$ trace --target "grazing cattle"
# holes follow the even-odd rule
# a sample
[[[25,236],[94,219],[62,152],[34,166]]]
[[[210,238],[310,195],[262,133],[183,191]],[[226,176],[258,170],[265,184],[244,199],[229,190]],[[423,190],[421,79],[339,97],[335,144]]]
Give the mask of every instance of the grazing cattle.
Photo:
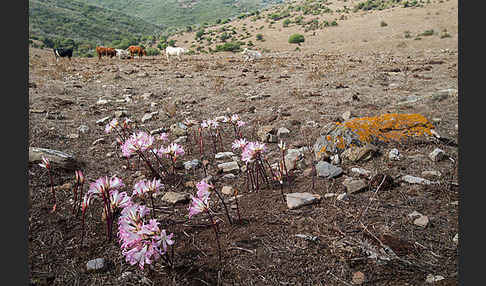
[[[143,54],[144,55],[146,56],[147,55],[145,50],[142,47],[138,46],[129,46],[128,49],[132,58],[133,58],[135,54],[139,56],[141,58]]]
[[[101,46],[97,46],[96,49],[97,54],[99,59],[100,60],[102,56],[108,56],[111,58],[114,56],[116,56],[116,52],[115,49],[111,48],[109,48]]]
[[[59,57],[68,57],[70,61],[73,53],[73,49],[72,48],[66,49],[58,48],[60,49],[53,49],[56,59],[57,62],[59,59]]]
[[[181,55],[187,52],[188,51],[184,48],[180,47],[174,47],[168,46],[165,51],[166,53],[167,61],[170,62],[169,60],[169,56],[177,56],[179,61],[181,60]]]
[[[119,49],[115,49],[117,56],[118,54],[119,59],[123,59],[130,58],[130,55],[128,51],[127,50]]]
[[[256,60],[261,58],[262,56],[262,54],[258,51],[252,50],[248,50],[250,49],[245,48],[242,53],[244,56],[245,54],[245,61],[252,60]]]

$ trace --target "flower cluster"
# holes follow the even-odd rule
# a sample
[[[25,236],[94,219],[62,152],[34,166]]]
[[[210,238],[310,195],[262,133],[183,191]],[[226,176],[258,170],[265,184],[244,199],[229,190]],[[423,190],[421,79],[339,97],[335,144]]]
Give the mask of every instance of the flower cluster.
[[[143,196],[144,194],[149,193],[151,194],[156,193],[162,189],[164,185],[163,185],[159,179],[154,179],[151,181],[145,179],[138,181],[134,186],[133,191],[133,195],[139,196]]]
[[[176,143],[171,143],[170,145],[166,147],[162,146],[159,150],[154,150],[159,157],[165,156],[172,159],[173,162],[176,162],[177,158],[184,155],[186,153],[185,152],[182,146]]]
[[[109,203],[111,208],[112,213],[118,208],[122,208],[128,206],[131,202],[130,198],[126,192],[120,192],[121,188],[125,187],[124,183],[118,177],[114,176],[110,178],[105,176],[98,179],[90,184],[89,189],[84,200],[86,203],[86,207],[93,197],[101,198]]]
[[[122,145],[121,148],[123,155],[124,156],[128,158],[129,157],[133,155],[139,151],[142,152],[146,150],[151,147],[154,141],[154,137],[142,131],[138,131],[140,132],[132,134]]]
[[[114,130],[117,130],[120,126],[122,130],[126,130],[130,128],[129,124],[133,121],[128,118],[124,119],[124,120],[121,125],[118,120],[115,118],[113,118],[105,127],[105,133],[110,133]]]
[[[154,219],[150,219],[147,224],[144,218],[150,211],[145,206],[137,204],[131,204],[122,210],[118,223],[119,228],[118,235],[123,255],[125,256],[126,261],[132,265],[137,264],[142,270],[145,264],[150,264],[154,261],[160,259],[167,251],[168,245],[174,245],[173,233],[167,235],[166,230],[159,228],[159,223]]]
[[[257,159],[266,151],[266,147],[264,143],[256,142],[248,142],[244,147],[241,155],[242,159],[245,163],[249,163],[253,162]]]
[[[204,180],[203,180],[196,184],[196,188],[198,189],[197,194],[197,196],[195,197],[191,195],[191,199],[192,199],[191,205],[189,207],[189,219],[194,215],[198,214],[202,212],[209,212],[209,198],[210,194],[209,189],[213,187],[213,186],[209,184]]]

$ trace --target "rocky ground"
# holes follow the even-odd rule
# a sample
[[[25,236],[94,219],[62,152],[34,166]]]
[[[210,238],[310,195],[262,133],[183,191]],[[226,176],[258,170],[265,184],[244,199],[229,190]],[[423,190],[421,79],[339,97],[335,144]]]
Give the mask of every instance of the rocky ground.
[[[175,235],[173,270],[158,263],[142,270],[125,262],[116,239],[107,242],[100,204],[95,203],[87,210],[85,242],[81,245],[81,218],[71,214],[74,170],[53,164],[53,177],[58,202],[56,212],[50,213],[52,201],[48,172],[33,161],[28,170],[30,198],[29,221],[29,254],[30,280],[36,285],[346,285],[354,284],[371,285],[457,285],[458,257],[458,152],[456,143],[458,138],[457,46],[446,44],[443,48],[425,49],[403,48],[399,53],[377,50],[343,53],[318,51],[265,53],[263,59],[246,63],[239,54],[192,55],[167,63],[164,57],[147,57],[132,60],[80,58],[55,60],[51,50],[29,49],[29,147],[49,148],[71,154],[91,183],[101,176],[117,175],[124,181],[130,194],[134,182],[151,175],[135,159],[130,169],[114,143],[115,136],[104,132],[105,124],[114,117],[130,117],[137,129],[156,132],[159,128],[168,132],[170,141],[180,140],[186,151],[180,163],[193,160],[206,161],[206,166],[188,170],[178,165],[176,176],[169,177],[163,193],[196,194],[194,184],[209,175],[217,191],[229,187],[238,190],[239,221],[231,195],[224,195],[233,223],[229,223],[222,205],[215,195],[213,207],[219,220],[222,261],[220,265],[213,229],[203,215],[187,220],[188,201],[173,205],[163,200],[162,195],[156,197],[157,219]],[[237,113],[247,124],[243,129],[243,136],[251,140],[269,139],[267,155],[270,164],[277,162],[280,156],[276,141],[284,140],[293,158],[289,158],[290,179],[284,183],[283,193],[310,193],[315,201],[297,208],[290,207],[292,194],[283,201],[279,184],[265,185],[258,191],[248,191],[243,165],[238,156],[216,159],[211,143],[206,139],[205,152],[202,156],[190,130],[173,127],[187,119],[203,120]],[[375,150],[362,158],[332,157],[317,163],[312,147],[321,134],[328,132],[331,124],[351,118],[378,116],[386,113],[419,114],[427,118],[441,137],[427,136],[394,143],[375,142]],[[234,136],[232,128],[224,128],[218,151],[230,151]],[[236,160],[239,169],[229,172],[221,171],[217,164]],[[342,170],[334,176],[324,176],[323,161]],[[88,271],[87,262],[99,258],[103,259],[102,269]],[[436,148],[443,150],[443,156],[433,156]],[[358,174],[356,169],[367,170],[368,174]],[[187,131],[187,139],[180,139]]]

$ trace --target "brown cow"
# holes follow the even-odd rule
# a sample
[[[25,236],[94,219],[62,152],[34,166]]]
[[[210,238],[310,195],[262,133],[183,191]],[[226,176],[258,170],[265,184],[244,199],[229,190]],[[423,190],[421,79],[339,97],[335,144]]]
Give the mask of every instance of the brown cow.
[[[143,54],[144,55],[146,56],[147,55],[145,50],[142,47],[138,46],[129,46],[128,49],[131,55],[132,60],[135,54],[136,54],[141,58]]]
[[[109,48],[101,46],[97,46],[96,49],[97,54],[99,59],[100,60],[102,56],[110,56],[110,58],[116,56],[116,52],[114,48]]]

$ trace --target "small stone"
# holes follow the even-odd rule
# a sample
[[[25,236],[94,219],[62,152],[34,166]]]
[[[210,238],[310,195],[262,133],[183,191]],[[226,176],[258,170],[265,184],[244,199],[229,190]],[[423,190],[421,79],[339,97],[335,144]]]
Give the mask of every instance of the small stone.
[[[426,283],[432,283],[445,279],[443,276],[439,275],[428,274],[426,279]]]
[[[115,152],[108,152],[107,154],[106,152],[106,157],[109,158],[114,156],[115,154]]]
[[[349,111],[345,111],[341,116],[344,121],[350,120],[349,119],[353,116],[352,115],[351,111],[347,110]]]
[[[273,137],[276,137],[275,138],[276,141],[277,138],[276,136],[270,136],[273,135],[275,135],[275,129],[271,126],[262,126],[257,132],[257,136],[260,141],[263,142],[270,142],[270,139],[274,139]]]
[[[285,164],[288,172],[289,171],[294,170],[297,166],[297,162],[302,159],[303,155],[298,149],[289,149],[288,151],[287,149],[287,153],[285,156]]]
[[[228,195],[234,195],[234,190],[232,186],[223,186],[223,188],[221,190],[222,193]]]
[[[324,193],[324,198],[330,198],[336,196],[336,194],[334,193],[326,193],[325,195]]]
[[[142,123],[146,123],[145,122],[150,120],[154,117],[153,116],[158,114],[158,111],[154,111],[156,112],[146,113],[145,113],[141,120]]]
[[[145,100],[149,100],[153,95],[153,93],[151,92],[147,93],[145,93],[141,95],[141,98]]]
[[[239,167],[237,162],[233,161],[230,162],[222,163],[221,163],[217,165],[218,169],[222,170],[225,173],[236,171],[239,171]]]
[[[85,133],[89,131],[89,127],[86,125],[80,125],[77,130],[80,132],[84,134]]]
[[[343,172],[342,168],[338,167],[335,166],[324,161],[320,161],[316,164],[316,168],[317,176],[321,177],[325,177],[329,179],[332,178],[339,176]]]
[[[414,220],[414,224],[418,226],[423,227],[425,228],[429,222],[429,220],[427,216],[423,215],[424,216],[421,216]]]
[[[106,142],[104,138],[100,138],[94,141],[93,142],[92,144],[93,146],[98,144],[100,143],[104,143]]]
[[[64,191],[68,190],[71,190],[72,188],[72,184],[68,182],[69,183],[62,184],[64,185],[56,186],[54,188],[55,191],[66,190]]]
[[[162,133],[166,131],[166,129],[162,127],[161,128],[155,129],[150,131],[150,134],[153,135]]]
[[[229,173],[230,174],[226,174],[220,178],[224,179],[228,179],[227,180],[231,179],[235,179],[236,177],[236,175]]]
[[[350,171],[359,175],[366,176],[364,177],[369,177],[371,176],[371,172],[362,168],[358,168],[354,167],[350,169]]]
[[[402,155],[400,154],[398,149],[394,148],[395,149],[390,150],[388,156],[390,160],[397,161],[401,159],[402,157]]]
[[[411,176],[412,175],[405,175],[401,177],[401,181],[402,180],[405,182],[412,184],[422,184],[427,185],[439,183],[435,181],[431,181],[423,178]]]
[[[170,132],[175,136],[186,136],[187,134],[187,126],[181,123],[177,124],[176,122],[176,124],[172,124],[170,127]]]
[[[95,259],[88,261],[86,265],[87,269],[87,271],[100,271],[104,269],[106,265],[105,264],[105,259],[103,258],[99,258]]]
[[[332,155],[330,158],[331,162],[331,164],[335,165],[339,165],[341,162],[340,158],[338,154],[334,154],[336,155]]]
[[[104,99],[100,99],[95,103],[98,105],[104,105],[110,102],[108,101],[110,100]]]
[[[426,170],[421,173],[422,176],[427,177],[434,177],[438,178],[441,177],[442,174],[438,171],[432,170]]]
[[[116,119],[117,118],[127,117],[128,113],[127,115],[127,111],[123,110],[121,111],[115,111],[114,116],[115,114]]]
[[[458,243],[459,235],[458,233],[457,233],[452,240],[453,242],[457,244]]]
[[[228,159],[235,155],[233,152],[220,152],[216,154],[215,155],[215,159],[223,159],[228,158]]]
[[[179,137],[175,140],[172,142],[179,144],[186,143],[187,141],[187,136],[183,136]]]
[[[360,179],[359,179],[348,178],[343,181],[343,184],[346,188],[348,194],[352,194],[360,191],[366,188],[367,187],[367,183],[364,180]]]
[[[290,135],[290,130],[284,127],[282,127],[277,130],[277,137],[280,138],[288,138]]]
[[[161,199],[161,200],[170,204],[182,203],[188,201],[189,199],[189,195],[185,193],[180,193],[174,192],[168,191],[170,192],[166,192]]]
[[[306,193],[292,193],[286,194],[286,199],[288,208],[291,209],[295,209],[305,205],[308,205],[316,202],[320,200],[321,196],[317,194],[313,194],[305,192]]]
[[[346,149],[341,155],[341,158],[344,159],[348,160],[352,162],[365,161],[369,160],[378,150],[379,149],[375,146],[371,144],[366,144],[365,146],[361,147],[354,146]]]
[[[365,281],[365,275],[361,272],[359,271],[354,273],[352,279],[352,283],[356,285],[360,285],[364,283]]]
[[[188,170],[195,169],[201,165],[201,164],[200,160],[196,159],[192,159],[194,160],[188,161],[183,163],[185,169]]]
[[[79,134],[75,133],[71,134],[68,134],[66,137],[70,139],[77,139],[79,138]]]
[[[411,213],[407,215],[412,218],[416,217],[420,217],[424,215],[422,214],[417,211],[414,211]]]
[[[446,153],[442,150],[438,148],[437,148],[433,150],[428,156],[432,161],[437,162],[441,161],[442,160],[447,158],[447,157]]]
[[[338,195],[336,199],[340,201],[340,200],[344,200],[342,199],[346,198],[347,194],[346,193],[342,193]]]
[[[109,116],[102,118],[96,121],[96,124],[101,125],[105,124],[111,117],[112,116]]]

